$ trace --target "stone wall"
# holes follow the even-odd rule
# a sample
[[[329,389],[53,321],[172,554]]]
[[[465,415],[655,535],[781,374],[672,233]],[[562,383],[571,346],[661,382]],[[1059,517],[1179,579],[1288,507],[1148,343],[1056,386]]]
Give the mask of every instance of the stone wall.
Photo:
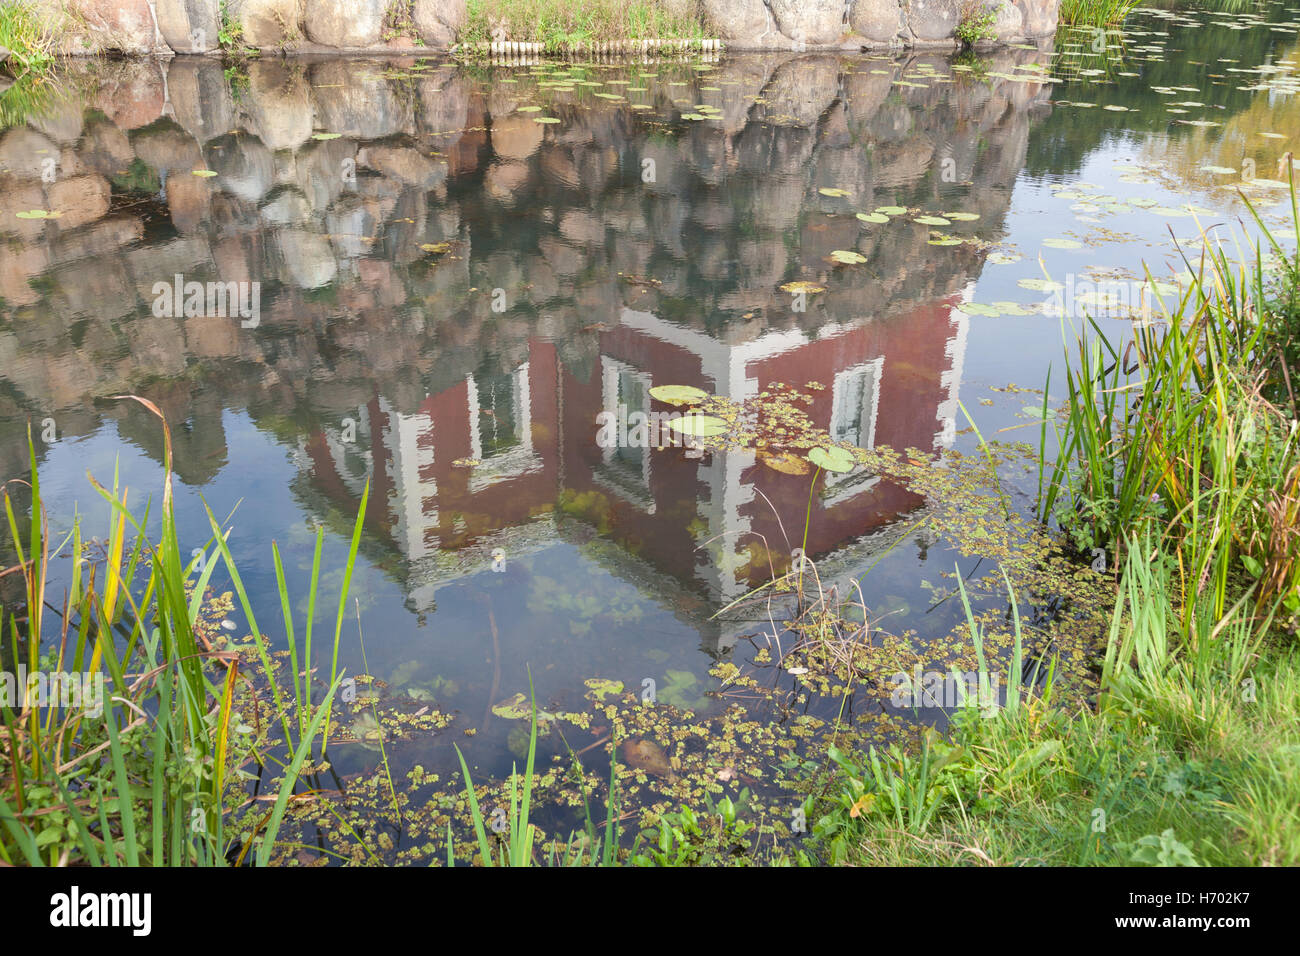
[[[398,22],[394,0],[226,0],[224,18],[218,0],[68,0],[75,28],[67,32],[63,51],[76,55],[117,52],[133,55],[217,54],[222,32],[260,50],[300,53],[347,53],[418,49],[447,50],[466,21],[466,0],[413,0],[408,16]],[[955,33],[962,20],[986,10],[997,13],[987,45],[1021,43],[1050,37],[1056,30],[1060,0],[663,0],[694,9],[711,33],[733,50],[765,50],[958,49]]]
[[[215,54],[222,46],[220,35],[226,32],[229,46],[243,45],[261,50],[309,54],[402,51],[417,49],[446,50],[466,20],[466,0],[412,0],[409,17],[398,21],[394,0],[226,0],[223,11],[219,0],[68,0],[72,28],[65,33],[64,52],[75,55],[121,52],[130,55]]]
[[[1000,45],[1035,41],[1053,36],[1057,28],[1060,0],[699,0],[704,17],[732,50],[849,50],[902,48],[956,50],[962,45],[955,34],[963,19],[994,12],[990,38],[979,45]]]

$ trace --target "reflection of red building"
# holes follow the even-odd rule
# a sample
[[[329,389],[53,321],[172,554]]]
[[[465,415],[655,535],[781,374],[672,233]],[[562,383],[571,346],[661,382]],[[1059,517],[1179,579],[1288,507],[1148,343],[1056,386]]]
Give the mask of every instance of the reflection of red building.
[[[414,414],[400,414],[379,396],[358,412],[355,437],[335,428],[319,434],[308,444],[317,482],[335,496],[357,499],[366,476],[372,473],[371,526],[387,535],[411,564],[414,607],[427,607],[439,582],[466,572],[464,560],[449,571],[448,552],[475,543],[490,547],[499,535],[554,510],[557,504],[598,524],[627,550],[663,573],[707,587],[713,597],[732,598],[767,577],[767,556],[751,549],[762,535],[782,562],[789,548],[782,531],[802,539],[810,478],[784,475],[756,461],[752,452],[732,452],[691,459],[680,449],[600,447],[598,412],[651,411],[650,386],[662,384],[695,385],[739,402],[775,382],[824,384],[807,413],[834,437],[859,445],[930,450],[951,442],[966,325],[955,296],[891,318],[824,327],[814,334],[788,329],[734,345],[647,313],[624,309],[617,324],[599,335],[599,362],[585,381],[563,366],[553,344],[533,340],[527,361],[508,374],[473,376],[425,400]],[[807,551],[814,558],[828,553],[922,504],[918,497],[872,475],[824,475],[813,501]],[[482,462],[471,469],[451,464],[462,457]]]

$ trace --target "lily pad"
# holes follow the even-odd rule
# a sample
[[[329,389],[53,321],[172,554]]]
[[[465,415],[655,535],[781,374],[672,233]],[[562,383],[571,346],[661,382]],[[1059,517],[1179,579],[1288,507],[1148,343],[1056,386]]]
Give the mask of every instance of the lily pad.
[[[818,191],[821,195],[834,198],[843,198],[851,195],[850,191],[839,188],[820,188]]]
[[[349,731],[361,744],[369,749],[378,749],[384,735],[378,722],[370,712],[362,711],[354,721],[348,727]]]
[[[492,706],[491,710],[494,715],[507,719],[530,719],[532,715],[532,708],[529,699],[520,691],[507,700]]]
[[[810,294],[820,293],[825,291],[824,287],[809,281],[798,280],[783,284],[779,287],[782,291],[793,294],[803,293]]]
[[[993,307],[997,308],[1003,315],[1024,316],[1035,314],[1035,312],[1014,301],[1000,301],[993,302]]]
[[[596,699],[602,700],[609,695],[622,693],[624,686],[623,682],[615,680],[596,678],[592,678],[584,681],[585,686],[593,693]]]
[[[649,390],[652,397],[671,405],[679,407],[698,404],[708,397],[708,393],[702,390],[691,386],[671,385],[654,386]]]
[[[719,418],[701,414],[693,414],[674,419],[667,422],[668,427],[683,434],[698,437],[715,437],[726,433],[728,429],[726,422]]]
[[[849,250],[835,250],[830,253],[829,258],[839,264],[861,264],[867,262],[867,259],[859,253]]]
[[[824,446],[813,448],[807,455],[809,461],[824,470],[841,473],[851,471],[857,462],[851,452],[839,446]]]
[[[698,677],[692,672],[684,670],[667,669],[665,685],[658,690],[657,698],[681,710],[695,710],[707,703],[707,695],[695,696],[699,683]]]
[[[862,221],[875,224],[881,224],[890,222],[889,216],[876,212],[878,213],[857,213],[855,217]]]
[[[529,698],[520,692],[491,708],[492,714],[506,719],[531,720],[533,712],[532,704]],[[539,722],[558,720],[560,715],[537,708],[537,718]]]

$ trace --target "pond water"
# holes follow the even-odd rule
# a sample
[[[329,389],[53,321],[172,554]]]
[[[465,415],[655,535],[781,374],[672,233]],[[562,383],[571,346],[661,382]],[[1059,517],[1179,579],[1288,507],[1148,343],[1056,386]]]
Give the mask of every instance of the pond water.
[[[748,666],[773,630],[765,606],[716,612],[790,566],[790,551],[803,546],[827,580],[858,581],[872,617],[920,636],[947,634],[963,618],[957,601],[935,601],[932,586],[964,557],[925,528],[926,498],[863,470],[812,477],[770,468],[750,450],[700,455],[639,440],[636,413],[673,411],[647,394],[654,385],[691,385],[740,403],[780,384],[813,385],[807,415],[835,439],[929,456],[978,448],[966,411],[985,437],[1038,442],[1043,381],[1086,312],[1120,335],[1149,302],[1175,302],[1202,226],[1224,229],[1246,214],[1239,187],[1271,223],[1283,223],[1287,152],[1300,144],[1299,3],[1271,2],[1240,13],[1141,11],[1114,33],[1062,32],[1053,50],[1014,49],[980,57],[783,55],[571,64],[537,61],[463,66],[427,59],[82,64],[36,91],[36,115],[5,111],[0,144],[0,475],[24,476],[29,421],[53,528],[67,530],[78,507],[91,535],[107,528],[86,472],[109,484],[116,467],[136,502],[161,490],[162,438],[155,418],[111,395],[145,395],[165,411],[174,437],[180,531],[196,547],[208,537],[202,502],[231,521],[230,545],[266,632],[281,637],[270,542],[277,541],[301,618],[317,527],[327,531],[319,615],[332,625],[343,560],[367,480],[371,486],[340,662],[448,715],[452,723],[392,748],[395,765],[454,767],[454,740],[482,778],[506,774],[519,751],[514,722],[489,709],[534,685],[541,708],[581,711],[591,677],[613,680],[679,708],[718,713],[718,661]],[[330,753],[342,775],[373,769],[379,755],[355,744]],[[219,283],[236,297],[187,314],[188,283]],[[598,735],[575,729],[567,741],[580,750]]]

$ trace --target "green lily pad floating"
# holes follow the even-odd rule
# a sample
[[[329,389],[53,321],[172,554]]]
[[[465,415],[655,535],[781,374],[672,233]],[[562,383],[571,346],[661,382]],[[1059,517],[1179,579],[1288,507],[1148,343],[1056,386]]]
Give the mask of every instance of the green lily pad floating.
[[[1038,420],[1050,420],[1055,418],[1055,411],[1050,408],[1045,408],[1041,405],[1025,405],[1022,409],[1022,413]]]
[[[864,222],[879,224],[889,223],[889,216],[879,213],[872,213],[857,213],[855,217]]]
[[[324,132],[320,132],[316,133],[313,133],[311,138],[315,140],[322,141],[334,140],[341,137],[342,134],[338,133]]]
[[[214,177],[218,175],[216,171],[204,169],[202,170],[192,170],[192,175],[198,176],[203,178]]]
[[[501,703],[492,706],[491,710],[494,715],[507,719],[530,719],[532,715],[532,709],[530,701],[523,693],[519,692],[509,699]]]
[[[1053,237],[1043,240],[1043,245],[1050,248],[1063,249],[1075,249],[1082,248],[1082,243],[1076,240],[1064,238]]]
[[[726,422],[717,417],[700,414],[692,414],[667,421],[668,427],[683,434],[696,437],[715,437],[726,433],[728,429]]]
[[[491,707],[492,713],[505,719],[520,720],[532,720],[532,704],[529,698],[520,691],[507,700]],[[537,708],[537,717],[539,722],[552,721],[559,719],[560,715]]]
[[[848,197],[852,194],[847,190],[839,188],[820,188],[818,191],[821,195],[834,198],[843,198]]]
[[[882,206],[877,208],[873,211],[890,216],[897,216],[905,214],[908,210],[904,207],[894,206]]]
[[[36,209],[37,210],[31,210],[19,212],[15,214],[17,218],[33,220],[38,219],[53,219],[61,217],[61,212]]]
[[[828,471],[840,473],[851,471],[857,462],[851,452],[839,446],[826,446],[811,449],[806,456],[809,462],[818,467]]]
[[[934,226],[946,226],[951,225],[950,220],[938,216],[927,215],[916,217],[913,221],[919,224]]]
[[[868,260],[859,253],[849,250],[836,250],[831,252],[829,258],[835,262],[841,264],[863,264]]]
[[[551,117],[534,117],[534,122],[542,124],[553,124],[562,122],[559,118]]]
[[[708,393],[695,387],[675,385],[653,386],[649,391],[651,396],[656,399],[675,406],[685,406],[698,404],[708,397]]]
[[[970,315],[989,317],[997,317],[1001,315],[1000,310],[992,306],[979,303],[969,302],[964,304],[959,308],[964,312]]]
[[[1012,264],[1021,260],[1021,256],[1008,253],[994,252],[987,255],[987,261],[992,264],[1001,265]]]
[[[700,121],[708,119],[708,117],[699,113],[683,113],[682,118],[687,120]]]
[[[625,685],[621,681],[597,678],[592,678],[584,681],[585,686],[595,694],[596,699],[603,700],[609,695],[622,693]]]
[[[517,112],[528,113],[541,112],[542,106],[532,105],[527,106],[523,106],[518,108]]]
[[[695,710],[708,703],[707,695],[695,696],[700,679],[691,671],[667,669],[665,685],[660,688],[657,695],[658,699],[666,702],[680,710]]]
[[[1065,287],[1060,283],[1053,280],[1041,278],[1026,278],[1019,280],[1017,284],[1021,287],[1033,291],[1048,292],[1061,290]]]
[[[1004,315],[1025,316],[1035,314],[1035,311],[1013,301],[997,301],[991,304]]]
[[[946,212],[943,214],[948,220],[966,222],[980,220],[980,214],[965,212]]]
[[[1150,208],[1150,212],[1167,218],[1188,217],[1193,214],[1186,208],[1179,208],[1167,206],[1156,206]]]
[[[368,749],[378,750],[383,737],[382,730],[378,722],[370,712],[363,711],[348,727],[349,732],[353,735],[362,746]]]

